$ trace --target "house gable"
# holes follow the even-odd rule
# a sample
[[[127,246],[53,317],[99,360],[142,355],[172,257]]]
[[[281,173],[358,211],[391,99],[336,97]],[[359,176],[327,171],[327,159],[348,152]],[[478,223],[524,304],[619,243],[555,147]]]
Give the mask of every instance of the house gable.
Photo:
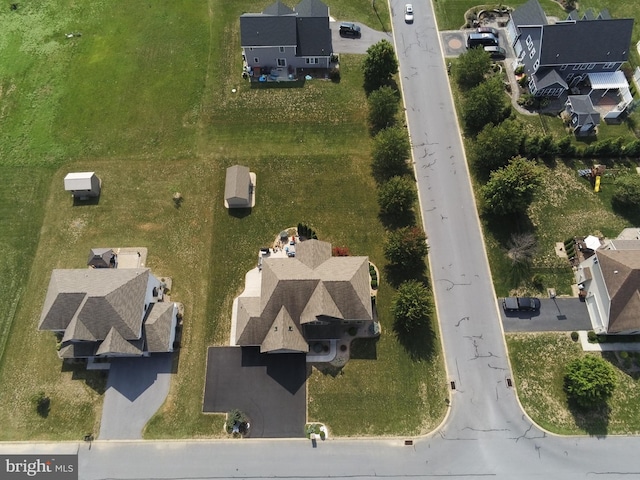
[[[331,257],[331,244],[314,240],[307,240],[296,245],[296,258],[268,258],[263,261],[260,297],[239,297],[237,306],[236,341],[237,345],[260,345],[262,352],[309,351],[302,326],[314,324],[325,325],[338,321],[373,320],[373,308],[371,304],[369,266],[368,257]]]

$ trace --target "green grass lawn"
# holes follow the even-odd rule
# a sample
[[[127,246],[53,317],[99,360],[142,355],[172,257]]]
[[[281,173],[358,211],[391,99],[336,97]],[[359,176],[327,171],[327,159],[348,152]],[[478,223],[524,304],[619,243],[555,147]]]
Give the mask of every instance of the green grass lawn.
[[[506,334],[507,343],[519,398],[528,415],[538,424],[549,431],[560,434],[590,434],[594,435],[617,434],[636,434],[640,432],[640,412],[637,407],[640,397],[640,377],[636,359],[628,363],[629,368],[624,368],[624,361],[612,353],[605,354],[604,358],[611,362],[615,368],[617,383],[614,393],[608,403],[608,407],[587,413],[568,406],[563,387],[565,368],[570,361],[585,355],[602,355],[597,353],[584,353],[577,342],[573,342],[568,334],[560,333],[547,333],[543,334]]]
[[[37,5],[21,4],[17,12],[3,9],[0,18],[4,27],[0,33],[0,188],[2,231],[0,241],[7,252],[0,265],[12,288],[0,290],[1,330],[6,349],[0,363],[0,440],[75,439],[98,430],[105,376],[62,365],[56,354],[53,334],[35,331],[52,268],[83,268],[90,247],[147,246],[147,264],[156,275],[173,277],[172,298],[186,305],[181,343],[169,399],[146,428],[146,438],[211,437],[221,435],[221,416],[201,414],[207,346],[228,343],[232,299],[242,290],[246,271],[255,266],[257,251],[283,229],[304,221],[317,231],[319,238],[350,249],[353,255],[367,255],[383,269],[382,227],[378,219],[374,183],[369,170],[370,150],[359,56],[341,56],[341,83],[312,80],[299,89],[252,89],[241,78],[238,14],[262,10],[269,2],[178,1],[160,5],[155,2],[131,2],[114,7],[107,2],[52,0]],[[398,344],[391,329],[390,303],[394,292],[383,279],[377,304],[384,334],[376,344],[360,348],[361,358],[349,363],[340,376],[314,371],[309,383],[309,415],[340,435],[413,434],[433,428],[444,415],[446,391],[442,360],[438,348],[430,361],[417,362]],[[236,163],[248,165],[257,175],[257,204],[248,216],[232,215],[222,205],[225,168]],[[65,173],[93,169],[103,181],[103,193],[96,205],[75,206],[61,185]],[[385,4],[377,4],[377,15],[368,0],[328,2],[333,16],[372,25],[390,22]],[[29,398],[41,390],[52,399],[48,418],[39,417]],[[171,196],[178,190],[185,198],[180,208],[174,206]],[[81,32],[83,36],[65,39],[68,32]]]

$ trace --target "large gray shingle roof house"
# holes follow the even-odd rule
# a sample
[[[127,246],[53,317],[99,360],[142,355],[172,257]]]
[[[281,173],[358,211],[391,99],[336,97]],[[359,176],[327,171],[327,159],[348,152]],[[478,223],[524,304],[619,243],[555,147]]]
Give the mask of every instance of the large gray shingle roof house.
[[[611,240],[606,247],[597,249],[594,255],[581,262],[576,274],[577,281],[586,292],[585,299],[593,328],[596,333],[616,334],[640,334],[640,240]]]
[[[302,0],[293,10],[279,1],[259,13],[247,13],[240,16],[241,44],[245,63],[252,70],[260,69],[261,73],[269,73],[275,68],[292,74],[297,68],[329,68],[333,51],[329,21],[329,8],[319,0]]]
[[[517,59],[524,67],[529,80],[529,89],[535,96],[557,96],[595,74],[615,72],[620,69],[623,63],[628,60],[634,19],[630,18],[622,19],[611,19],[607,12],[597,15],[586,15],[581,18],[573,13],[567,20],[550,24],[537,0],[531,0],[512,12],[507,28],[507,35],[514,49]]]
[[[116,356],[145,356],[153,352],[172,352],[177,320],[177,305],[171,302],[158,302],[158,290],[162,285],[147,268],[123,269],[90,269],[55,269],[52,273],[38,328],[60,333],[62,337],[59,353],[60,358],[88,358]]]
[[[238,308],[235,344],[242,346],[260,346],[260,353],[309,352],[308,340],[313,339],[329,340],[339,338],[343,326],[373,319],[368,257],[332,257],[331,244],[315,240],[308,240],[297,244],[295,258],[266,258],[262,264],[260,296],[242,296],[238,298]]]

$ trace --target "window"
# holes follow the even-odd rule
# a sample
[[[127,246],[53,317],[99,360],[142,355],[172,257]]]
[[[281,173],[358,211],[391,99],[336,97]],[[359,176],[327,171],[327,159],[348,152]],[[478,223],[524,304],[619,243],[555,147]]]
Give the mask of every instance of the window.
[[[590,63],[592,64],[588,64],[588,70],[590,70],[594,69],[595,65],[594,63]]]
[[[573,66],[572,70],[579,70],[580,66],[581,65],[576,65],[578,64],[574,65]]]
[[[535,56],[536,52],[536,49],[534,48],[530,50],[529,55],[530,59],[531,59]]]
[[[614,62],[608,62],[610,63],[605,63],[603,68],[606,69],[613,69],[615,67],[616,63]]]
[[[526,44],[529,50],[531,50],[532,47],[533,49],[533,44],[532,37],[529,35],[526,39]]]
[[[566,70],[568,66],[568,65],[565,64],[561,66],[560,69],[562,71]]]
[[[316,57],[312,57],[314,58],[306,58],[305,61],[306,64],[317,64],[319,63],[319,59]]]
[[[258,64],[259,63],[259,59],[258,57],[254,57],[253,62],[254,60],[254,64]]]
[[[280,67],[286,67],[286,59],[284,58],[278,58],[277,61],[277,66]]]
[[[284,53],[285,51],[285,47],[281,47],[283,46],[279,47],[279,51],[280,53]]]
[[[539,68],[540,64],[540,60],[538,59],[537,59],[534,64],[533,66],[533,70],[535,71]]]
[[[580,66],[580,70],[586,70],[588,65],[589,64],[581,64]]]
[[[573,73],[569,73],[566,78],[565,80],[568,82],[569,81],[573,78],[574,74]]]

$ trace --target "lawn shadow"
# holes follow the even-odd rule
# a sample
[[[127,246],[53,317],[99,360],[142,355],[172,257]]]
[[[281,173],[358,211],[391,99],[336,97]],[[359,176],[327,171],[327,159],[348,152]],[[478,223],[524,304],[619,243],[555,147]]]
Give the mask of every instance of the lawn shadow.
[[[379,340],[378,336],[373,338],[356,338],[351,342],[350,355],[350,359],[365,360],[377,360],[377,344]]]
[[[410,280],[416,280],[425,283],[425,286],[429,284],[428,278],[426,275],[426,266],[424,262],[422,262],[411,267],[407,267],[398,265],[388,264],[384,266],[385,277],[388,283],[395,288],[397,288],[404,282]]]
[[[496,215],[486,212],[482,214],[482,218],[487,228],[503,248],[507,248],[513,234],[520,233],[526,233],[531,232],[535,234],[535,228],[530,219],[527,215],[514,214],[510,215]]]
[[[436,336],[430,322],[426,322],[425,324],[406,330],[398,328],[394,325],[393,329],[397,339],[413,361],[427,361],[431,359],[435,352]]]
[[[344,375],[343,367],[337,367],[327,363],[320,364],[316,364],[314,365],[317,370],[324,375],[329,375],[335,378],[340,375]]]
[[[96,196],[98,197],[90,197],[84,200],[82,200],[76,197],[73,197],[73,206],[76,207],[89,206],[98,205],[100,201],[100,196]]]
[[[393,214],[380,212],[378,216],[380,221],[386,229],[392,230],[404,227],[412,226],[416,226],[416,216],[414,211],[412,210],[406,212]]]
[[[87,370],[86,367],[87,366],[86,362],[63,361],[61,367],[61,372],[72,372],[72,381],[80,380],[85,382],[85,384],[99,394],[104,394],[107,384],[108,370]]]
[[[250,215],[252,211],[252,207],[247,207],[249,208],[229,208],[228,211],[229,216],[231,216],[240,219],[244,218]]]
[[[573,416],[577,426],[582,429],[588,434],[599,438],[603,438],[607,436],[611,409],[608,404],[604,403],[590,408],[586,408],[579,406],[573,402],[569,401],[568,406],[569,410]]]

